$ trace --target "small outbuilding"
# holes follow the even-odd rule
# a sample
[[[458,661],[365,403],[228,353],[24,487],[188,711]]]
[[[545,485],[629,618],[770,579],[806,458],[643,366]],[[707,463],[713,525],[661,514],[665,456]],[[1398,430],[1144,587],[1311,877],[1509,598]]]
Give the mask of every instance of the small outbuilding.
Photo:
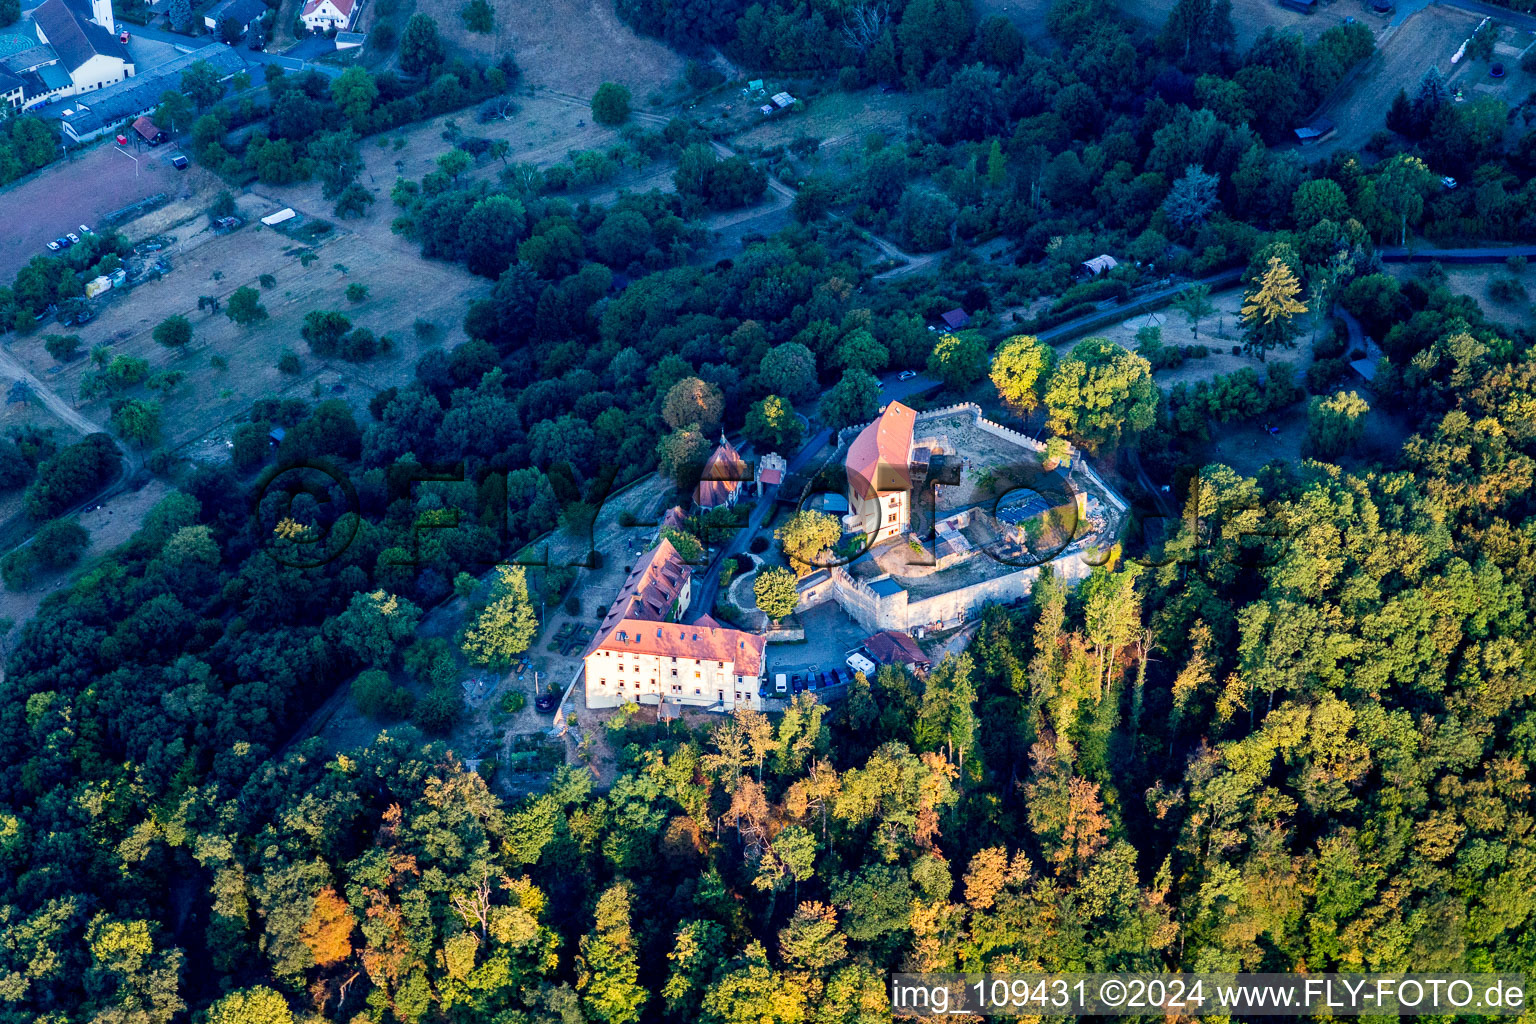
[[[1090,278],[1099,276],[1112,270],[1119,265],[1118,260],[1109,254],[1102,254],[1080,264],[1084,276]]]
[[[950,330],[957,330],[963,328],[970,322],[970,317],[962,308],[958,307],[942,314],[941,319]]]
[[[150,146],[156,146],[168,140],[168,135],[155,124],[147,114],[137,118],[132,125],[133,130]]]
[[[1334,134],[1336,127],[1332,121],[1325,118],[1318,119],[1302,127],[1294,129],[1294,136],[1301,145],[1314,145]]]

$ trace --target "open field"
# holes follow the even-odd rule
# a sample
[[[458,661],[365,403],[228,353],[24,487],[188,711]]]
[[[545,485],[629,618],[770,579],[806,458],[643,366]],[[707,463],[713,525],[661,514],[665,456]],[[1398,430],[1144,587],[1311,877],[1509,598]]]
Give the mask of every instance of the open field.
[[[1187,359],[1181,367],[1156,371],[1153,379],[1166,390],[1179,383],[1193,383],[1248,367],[1263,375],[1266,367],[1255,358],[1231,352],[1232,345],[1241,345],[1241,323],[1238,311],[1243,301],[1243,289],[1231,289],[1210,295],[1216,312],[1201,321],[1199,335],[1196,340],[1185,315],[1171,308],[1148,314],[1142,313],[1113,326],[1092,331],[1091,336],[1104,337],[1132,351],[1136,348],[1135,334],[1148,325],[1161,327],[1164,346],[1205,344],[1211,353],[1204,359]],[[1312,363],[1310,324],[1305,324],[1294,349],[1271,351],[1270,359],[1288,361],[1295,367],[1299,378]],[[1055,345],[1059,358],[1068,354],[1079,338]]]
[[[435,322],[440,332],[429,344],[455,344],[461,337],[458,326],[467,303],[490,286],[457,266],[425,262],[404,247],[380,246],[358,232],[338,228],[317,247],[319,258],[307,270],[299,264],[300,243],[253,221],[285,204],[260,194],[247,194],[240,199],[241,211],[252,223],[230,235],[212,235],[201,216],[174,228],[179,241],[166,254],[174,268],[169,276],[114,296],[96,319],[78,330],[85,349],[108,344],[111,354],[143,357],[153,370],[177,369],[187,377],[165,405],[164,442],[173,447],[187,445],[244,412],[255,398],[281,394],[312,398],[317,390],[329,397],[340,383],[350,400],[360,406],[377,390],[410,378],[422,345],[410,328],[418,316]],[[389,333],[396,343],[394,350],[362,365],[312,358],[298,333],[304,314],[315,309],[336,309],[379,334]],[[217,295],[222,301],[239,286],[256,284],[261,274],[273,274],[276,286],[261,291],[271,319],[249,328],[238,327],[224,316],[197,311],[198,294]],[[37,339],[16,347],[13,353],[68,399],[78,395],[82,377],[92,368],[84,358],[58,369]],[[154,342],[150,333],[161,320],[176,312],[189,317],[195,332],[190,352],[179,356]],[[275,363],[285,348],[300,354],[304,370],[296,378],[278,373]],[[368,285],[372,292],[362,303],[349,303],[343,291],[354,280]],[[84,412],[102,422],[109,417],[107,400],[83,406]],[[213,354],[228,360],[228,370],[209,365]]]
[[[1431,65],[1437,66],[1449,76],[1455,69],[1450,59],[1479,22],[1480,18],[1457,9],[1434,4],[1411,15],[1397,27],[1342,94],[1323,111],[1338,127],[1333,137],[1303,151],[1308,160],[1321,158],[1341,149],[1361,149],[1372,134],[1384,128],[1386,114],[1399,88],[1411,92]]]
[[[510,48],[522,71],[525,82],[589,96],[605,81],[619,82],[631,88],[637,108],[645,109],[647,93],[674,81],[683,71],[684,59],[657,40],[638,36],[618,18],[611,0],[545,0],[539,3],[496,3],[493,33],[483,35],[467,31],[459,15],[463,0],[415,0],[414,9],[435,17],[449,49],[490,62]],[[402,28],[409,14],[403,10],[395,19]]]
[[[1274,461],[1295,467],[1304,457],[1303,451],[1307,428],[1307,400],[1265,418],[1280,431],[1272,436],[1261,422],[1219,424],[1202,457],[1203,464],[1220,463],[1228,466],[1245,476],[1253,476],[1264,466]],[[1379,399],[1358,379],[1339,384],[1338,389],[1357,392],[1371,404],[1371,410],[1365,419],[1365,433],[1357,448],[1333,461],[1348,467],[1378,461],[1389,464],[1394,462],[1412,426],[1403,418],[1390,415],[1379,408]]]
[[[1342,24],[1346,17],[1354,17],[1379,35],[1387,24],[1386,18],[1373,14],[1364,0],[1326,0],[1311,14],[1301,13],[1282,6],[1275,0],[1232,0],[1232,17],[1238,51],[1246,51],[1266,29],[1297,31],[1309,42],[1316,39],[1329,28]],[[1177,0],[1120,0],[1120,9],[1128,17],[1139,20],[1155,29],[1161,28]]]
[[[1514,277],[1526,289],[1526,301],[1507,301],[1494,298],[1489,287],[1498,279],[1512,276],[1508,268],[1500,264],[1479,266],[1445,266],[1446,284],[1454,293],[1467,295],[1475,299],[1491,320],[1512,327],[1536,325],[1536,306],[1532,306],[1532,297],[1536,297],[1536,271],[1529,269]],[[1400,281],[1408,281],[1424,268],[1398,264],[1388,266],[1388,272]]]
[[[7,215],[0,218],[0,280],[8,285],[18,269],[36,255],[47,252],[45,243],[84,224],[97,227],[102,216],[157,193],[180,197],[216,187],[214,176],[194,165],[182,173],[171,166],[169,160],[178,147],[169,145],[137,152],[137,164],[118,149],[111,136],[104,137],[92,148],[45,168],[23,181],[0,190],[0,203]]]
[[[741,99],[721,105],[722,113],[730,117],[738,107],[749,106],[756,123],[734,136],[731,144],[749,153],[755,147],[785,146],[799,138],[819,139],[819,149],[805,161],[808,166],[837,178],[844,177],[863,151],[865,139],[873,135],[882,135],[890,142],[906,137],[910,117],[919,111],[937,114],[942,94],[929,91],[913,94],[902,92],[884,93],[873,87],[853,93],[834,91],[810,99],[804,112],[782,114],[766,119],[755,113],[757,105]]]

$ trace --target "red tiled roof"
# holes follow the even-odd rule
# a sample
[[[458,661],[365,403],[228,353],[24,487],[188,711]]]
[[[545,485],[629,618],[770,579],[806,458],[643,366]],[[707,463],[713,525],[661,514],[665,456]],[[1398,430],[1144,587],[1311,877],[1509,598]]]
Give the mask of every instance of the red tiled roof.
[[[350,18],[356,0],[329,0],[340,11],[343,16]],[[308,0],[303,8],[302,15],[310,15],[320,7],[324,0]]]
[[[132,126],[135,131],[147,141],[152,141],[161,134],[161,130],[156,126],[148,115],[143,115],[136,119]]]
[[[734,673],[743,676],[761,676],[765,641],[763,636],[723,627],[706,615],[693,624],[663,623],[625,618],[600,635],[588,654],[600,650],[734,663]]]
[[[606,634],[617,622],[625,619],[664,620],[671,611],[673,605],[691,577],[691,570],[671,543],[664,538],[633,569],[610,607],[598,635]]]
[[[685,525],[687,515],[681,506],[673,506],[665,512],[660,522],[660,529],[672,528],[679,529]]]
[[[743,480],[749,480],[751,476],[744,461],[734,447],[722,436],[721,441],[704,465],[694,496],[695,503],[702,508],[711,508],[726,504]]]
[[[931,663],[929,659],[911,637],[904,633],[892,630],[875,633],[864,642],[864,648],[878,664],[906,664],[925,667]]]
[[[863,429],[853,442],[844,464],[850,488],[855,494],[868,498],[876,493],[911,489],[909,464],[915,423],[915,410],[894,401],[887,405],[879,417]]]
[[[777,485],[781,483],[783,476],[782,471],[775,469],[766,469],[759,472],[759,480],[766,485]]]

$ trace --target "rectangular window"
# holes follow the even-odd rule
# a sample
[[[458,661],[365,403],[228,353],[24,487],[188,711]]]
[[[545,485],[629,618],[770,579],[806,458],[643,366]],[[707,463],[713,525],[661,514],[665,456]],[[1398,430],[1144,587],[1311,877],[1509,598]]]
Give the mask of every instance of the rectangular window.
[[[892,524],[896,523],[898,517],[896,513],[891,513],[887,518],[887,523]]]

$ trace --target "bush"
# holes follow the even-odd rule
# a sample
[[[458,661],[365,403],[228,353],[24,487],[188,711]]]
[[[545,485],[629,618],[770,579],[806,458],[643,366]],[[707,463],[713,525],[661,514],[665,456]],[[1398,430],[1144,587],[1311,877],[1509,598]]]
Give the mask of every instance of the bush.
[[[350,696],[360,712],[371,718],[399,718],[410,714],[415,700],[409,691],[393,682],[384,670],[370,669],[359,674],[350,686]]]
[[[573,595],[565,600],[565,609],[568,614],[574,616],[580,616],[582,608],[580,599]]]
[[[76,522],[56,519],[44,524],[35,534],[31,547],[38,562],[51,568],[62,569],[76,564],[89,545],[89,533]]]
[[[517,714],[527,706],[527,697],[522,691],[514,690],[503,695],[500,701],[500,709],[506,714]]]
[[[1329,390],[1350,372],[1350,363],[1342,358],[1317,359],[1308,369],[1305,376],[1307,390],[1315,395]]]
[[[622,85],[605,81],[598,89],[591,102],[592,118],[600,124],[615,126],[621,124],[628,119],[631,109],[631,94],[629,89]]]
[[[761,554],[767,550],[769,546],[769,542],[767,538],[762,536],[758,536],[752,540],[749,546],[749,551],[754,554]]]
[[[19,591],[27,589],[35,582],[36,570],[36,560],[29,546],[12,551],[0,560],[0,578],[11,591]]]
[[[1519,280],[1512,276],[1504,276],[1496,279],[1489,285],[1489,295],[1495,302],[1510,303],[1524,302],[1527,296],[1525,287]]]
[[[297,354],[290,350],[284,349],[276,365],[277,369],[282,373],[290,375],[298,375],[302,369],[300,360]]]
[[[417,702],[411,717],[414,724],[425,732],[434,735],[446,735],[457,724],[464,710],[463,694],[456,685],[436,686]]]

